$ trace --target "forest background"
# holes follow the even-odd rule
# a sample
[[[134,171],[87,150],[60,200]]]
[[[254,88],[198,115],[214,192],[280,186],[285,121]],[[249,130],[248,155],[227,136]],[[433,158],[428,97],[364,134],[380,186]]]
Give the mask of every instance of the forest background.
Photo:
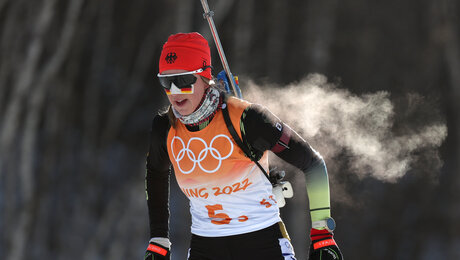
[[[302,134],[309,143],[324,156],[328,166],[331,185],[332,213],[338,224],[335,237],[346,259],[460,259],[459,154],[460,142],[460,3],[455,0],[389,0],[385,1],[291,0],[210,0],[209,5],[215,13],[214,19],[233,73],[239,76],[243,95],[249,100],[262,103]],[[0,0],[0,258],[9,260],[32,259],[142,259],[148,240],[148,218],[144,190],[145,159],[152,117],[168,103],[156,77],[161,47],[169,35],[178,32],[198,31],[208,39],[211,47],[215,74],[222,68],[199,1],[183,0],[113,0],[99,1],[77,0]],[[286,170],[296,194],[281,211],[299,259],[307,259],[309,243],[309,219],[304,176],[277,161]],[[188,204],[172,176],[171,205],[171,237],[173,244],[173,259],[185,259],[190,236]]]

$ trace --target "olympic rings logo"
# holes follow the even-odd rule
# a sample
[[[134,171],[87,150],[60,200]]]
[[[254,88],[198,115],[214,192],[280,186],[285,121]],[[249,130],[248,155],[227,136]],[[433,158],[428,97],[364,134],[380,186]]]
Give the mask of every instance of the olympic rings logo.
[[[174,136],[171,142],[171,150],[173,157],[176,162],[179,169],[183,174],[189,174],[194,171],[197,165],[202,170],[207,173],[214,173],[221,167],[222,161],[230,157],[232,153],[234,148],[233,143],[229,137],[223,134],[219,134],[213,138],[208,146],[205,140],[197,137],[193,137],[189,139],[189,140],[186,146],[184,142],[179,136]],[[228,154],[223,157],[220,151],[213,147],[214,142],[219,138],[224,138],[229,142],[230,146],[230,150]],[[213,169],[205,169],[201,163],[209,154],[211,156],[218,161],[218,165]],[[202,143],[205,147],[198,153],[198,157],[190,148],[192,141],[197,141]],[[184,159],[186,155],[191,162],[193,162],[193,165],[190,170],[185,170],[181,168],[180,162]],[[180,143],[182,147],[176,156],[174,150],[174,143],[176,140]]]

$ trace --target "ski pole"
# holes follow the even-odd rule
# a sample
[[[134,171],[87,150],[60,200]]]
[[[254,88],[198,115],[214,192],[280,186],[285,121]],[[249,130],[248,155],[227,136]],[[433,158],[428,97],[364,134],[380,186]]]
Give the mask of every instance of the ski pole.
[[[210,11],[209,6],[207,2],[207,0],[200,0],[204,10],[203,16],[208,22],[213,38],[215,43],[224,69],[226,73],[232,87],[234,93],[238,98],[242,98],[242,94],[241,91],[236,83],[234,78],[231,72],[224,52],[212,17],[214,15],[214,11]]]

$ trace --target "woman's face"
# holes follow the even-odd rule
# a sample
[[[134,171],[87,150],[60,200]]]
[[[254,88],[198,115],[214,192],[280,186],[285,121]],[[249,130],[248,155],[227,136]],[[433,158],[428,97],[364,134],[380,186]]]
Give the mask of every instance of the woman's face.
[[[168,98],[175,110],[184,116],[188,115],[194,112],[197,108],[202,99],[206,88],[208,87],[206,83],[202,80],[200,76],[195,74],[194,76],[198,78],[197,79],[194,85],[194,90],[192,94],[174,94],[168,95]],[[163,75],[168,74],[173,74],[177,73],[186,72],[186,70],[168,70],[162,72]]]

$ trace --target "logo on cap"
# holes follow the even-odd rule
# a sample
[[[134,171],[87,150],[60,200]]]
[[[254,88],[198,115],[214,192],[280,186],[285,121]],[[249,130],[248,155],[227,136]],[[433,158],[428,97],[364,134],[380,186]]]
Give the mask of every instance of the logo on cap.
[[[165,58],[165,61],[169,64],[170,64],[174,63],[177,58],[177,56],[175,52],[171,52],[167,54]]]

